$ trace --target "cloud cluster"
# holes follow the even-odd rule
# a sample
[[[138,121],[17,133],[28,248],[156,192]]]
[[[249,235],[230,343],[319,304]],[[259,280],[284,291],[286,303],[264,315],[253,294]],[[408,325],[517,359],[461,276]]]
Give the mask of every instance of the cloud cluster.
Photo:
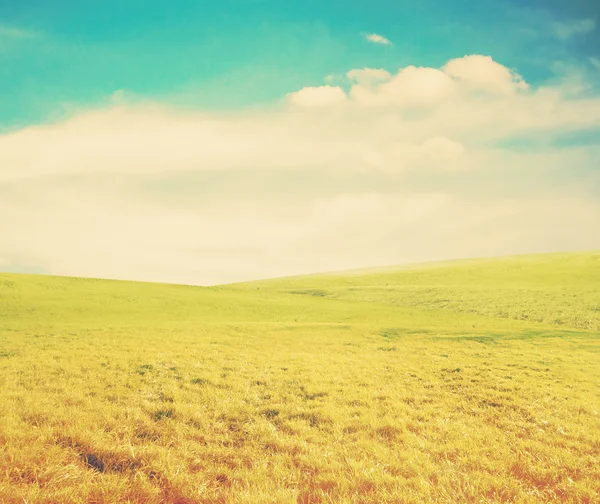
[[[441,69],[408,66],[393,75],[382,69],[355,69],[348,72],[348,90],[329,85],[305,88],[289,94],[286,103],[278,110],[231,113],[207,113],[200,111],[179,111],[154,103],[127,104],[125,94],[111,107],[81,112],[59,123],[30,127],[0,136],[0,182],[43,176],[106,173],[144,174],[169,172],[267,168],[280,169],[290,168],[363,170],[371,168],[400,173],[416,169],[457,169],[452,161],[460,158],[464,170],[475,169],[478,154],[506,137],[523,134],[543,134],[594,127],[600,125],[600,100],[596,98],[564,98],[560,88],[540,88],[533,91],[518,74],[487,57],[468,56],[450,61]]]
[[[349,96],[354,102],[366,105],[395,106],[409,106],[432,105],[452,99],[456,99],[469,95],[483,94],[501,96],[514,95],[529,89],[528,85],[519,74],[496,62],[489,56],[469,55],[464,57],[451,60],[440,69],[410,66],[401,69],[394,75],[383,69],[364,68],[351,70],[347,75],[348,79],[354,83],[350,89]],[[343,89],[339,86],[308,87],[290,95],[290,102],[298,104],[338,105],[344,103],[346,97]]]
[[[600,247],[600,237],[588,231],[600,226],[600,200],[589,189],[598,180],[594,170],[600,151],[594,145],[556,149],[543,139],[600,125],[600,98],[566,93],[560,85],[531,88],[518,73],[485,56],[471,55],[449,61],[441,69],[409,66],[392,73],[383,69],[362,68],[349,70],[342,84],[309,87],[290,93],[277,109],[215,113],[176,110],[157,103],[131,102],[123,92],[108,107],[79,112],[58,123],[30,127],[0,136],[0,244],[2,269],[36,269],[52,273],[194,283],[214,283],[315,271],[464,256]],[[537,147],[527,150],[505,147],[517,138],[531,139]]]

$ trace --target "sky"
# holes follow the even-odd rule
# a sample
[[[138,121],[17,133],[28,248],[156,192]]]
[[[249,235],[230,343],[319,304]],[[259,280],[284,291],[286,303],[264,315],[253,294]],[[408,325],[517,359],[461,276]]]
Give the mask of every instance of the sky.
[[[223,0],[219,1],[57,0],[0,1],[0,271],[169,282],[208,285],[287,275],[469,257],[600,249],[600,2],[581,0],[466,0],[406,2],[395,0]]]

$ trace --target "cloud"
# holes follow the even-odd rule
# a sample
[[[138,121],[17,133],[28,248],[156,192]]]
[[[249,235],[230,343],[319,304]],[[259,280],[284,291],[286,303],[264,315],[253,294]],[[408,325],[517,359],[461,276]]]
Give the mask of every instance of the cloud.
[[[349,72],[348,77],[357,83],[350,89],[350,97],[357,102],[372,105],[432,105],[461,95],[485,92],[500,95],[510,95],[528,90],[529,86],[519,74],[496,62],[489,56],[470,55],[448,61],[441,69],[409,66],[401,69],[393,76],[384,70],[367,68]]]
[[[443,67],[443,71],[448,75],[464,82],[475,89],[485,90],[490,92],[504,94],[511,94],[520,90],[523,91],[528,89],[528,85],[521,76],[504,66],[494,61],[490,56],[474,55],[471,55],[451,60]]]
[[[0,269],[35,270],[61,274],[208,284],[299,273],[465,256],[591,248],[600,248],[600,235],[589,231],[600,226],[600,201],[593,189],[600,182],[596,169],[600,148],[593,144],[559,149],[547,140],[528,150],[499,147],[506,138],[548,139],[600,127],[600,96],[578,95],[566,80],[531,88],[519,74],[486,56],[471,55],[451,60],[440,68],[408,66],[393,72],[370,68],[350,69],[343,84],[308,87],[289,94],[280,104],[262,110],[218,112],[176,109],[116,92],[102,108],[76,111],[68,119],[0,135]]]
[[[324,85],[326,86],[312,87],[307,87],[297,92],[291,93],[288,96],[290,103],[304,107],[321,107],[325,106],[338,105],[346,100],[346,94],[340,87],[336,86]]]
[[[285,104],[278,109],[248,112],[210,113],[199,111],[182,111],[151,102],[131,101],[121,91],[112,96],[109,107],[75,113],[72,118],[53,124],[30,127],[0,136],[0,181],[79,174],[117,173],[140,174],[267,168],[290,169],[302,166],[308,169],[382,170],[386,172],[404,173],[415,170],[473,170],[475,153],[507,137],[515,137],[524,133],[545,135],[600,126],[600,98],[580,97],[567,80],[564,88],[548,86],[530,90],[520,76],[490,58],[479,56],[467,56],[450,61],[440,69],[408,66],[393,75],[381,69],[357,69],[347,72],[353,83],[347,93],[339,86],[308,87],[289,94]]]
[[[36,32],[19,28],[13,27],[6,25],[0,24],[0,39],[25,39],[32,38],[37,36]]]
[[[443,136],[428,138],[421,142],[412,143],[400,141],[391,142],[376,149],[372,147],[365,148],[360,154],[360,158],[368,168],[374,168],[391,173],[406,172],[413,170],[427,171],[435,168],[438,171],[452,171],[461,169],[460,161],[466,151],[465,147],[460,143]],[[468,169],[468,165],[463,165],[462,169]]]
[[[131,189],[121,179],[22,184],[17,194],[0,198],[0,246],[14,257],[26,258],[40,270],[56,274],[206,284],[211,284],[292,274],[468,256],[598,248],[598,235],[588,232],[600,223],[600,204],[562,191],[514,196],[510,194],[495,196],[484,186],[471,187],[481,194],[479,199],[468,192],[452,192],[447,189],[407,188],[407,181],[390,192],[389,181],[372,190],[330,191],[320,195],[304,187],[304,196],[278,200],[266,191],[241,197],[229,194],[226,185],[213,186],[216,193],[209,198],[198,196],[186,203],[166,204],[154,195],[142,193],[139,179]]]
[[[365,34],[365,36],[366,40],[372,43],[384,45],[392,45],[392,43],[390,40],[383,36],[375,33],[370,33],[372,34]]]
[[[391,75],[386,69],[380,69],[365,68],[361,69],[354,69],[346,73],[348,79],[356,82],[360,84],[364,84],[369,85],[377,83],[377,82],[390,80]]]
[[[373,81],[366,83],[364,78],[351,88],[350,97],[356,102],[367,105],[424,105],[438,103],[452,94],[456,84],[443,72],[437,69],[410,66],[400,70],[397,74],[374,87]]]
[[[600,59],[594,57],[590,57],[590,59],[589,60],[593,67],[599,70],[600,70]]]
[[[459,143],[451,140],[445,137],[435,137],[425,140],[421,146],[422,155],[421,156],[427,159],[439,159],[445,161],[453,160],[462,156],[465,152],[465,148]]]
[[[596,27],[596,23],[594,19],[582,19],[580,20],[576,20],[557,22],[553,24],[554,31],[554,35],[561,40],[567,40],[575,36],[588,34],[594,31]]]

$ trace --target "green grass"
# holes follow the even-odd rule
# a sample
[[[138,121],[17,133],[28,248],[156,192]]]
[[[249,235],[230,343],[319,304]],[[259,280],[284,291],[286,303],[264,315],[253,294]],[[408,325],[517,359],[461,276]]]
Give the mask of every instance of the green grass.
[[[600,502],[600,253],[577,253],[452,262],[412,267],[289,278],[209,288],[24,275],[0,274],[0,503],[245,503]]]

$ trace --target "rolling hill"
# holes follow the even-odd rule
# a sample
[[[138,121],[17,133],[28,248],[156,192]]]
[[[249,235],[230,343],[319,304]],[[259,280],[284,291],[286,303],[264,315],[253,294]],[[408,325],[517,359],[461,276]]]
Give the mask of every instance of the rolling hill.
[[[211,287],[203,287],[0,273],[0,503],[167,503],[524,502],[597,502],[600,494],[600,251],[472,260],[295,277]]]

